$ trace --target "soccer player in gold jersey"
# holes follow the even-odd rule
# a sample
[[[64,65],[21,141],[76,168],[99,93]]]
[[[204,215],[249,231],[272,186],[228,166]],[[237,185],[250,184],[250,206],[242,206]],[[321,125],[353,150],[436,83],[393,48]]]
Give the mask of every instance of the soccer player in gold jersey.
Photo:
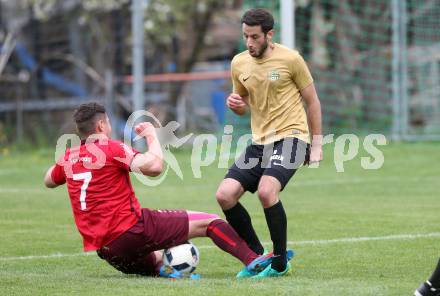
[[[242,16],[242,31],[247,50],[235,56],[231,63],[231,73],[233,85],[233,91],[227,99],[227,106],[238,115],[243,115],[247,112],[251,113],[252,144],[248,146],[243,154],[231,167],[217,190],[216,198],[228,221],[254,252],[262,254],[264,250],[255,232],[248,211],[238,202],[246,190],[257,194],[263,207],[273,246],[273,263],[257,275],[241,271],[236,277],[273,277],[287,274],[291,269],[286,253],[287,233],[287,220],[285,211],[280,200],[279,195],[296,171],[304,163],[312,163],[322,161],[321,105],[315,89],[312,77],[305,62],[299,53],[282,45],[272,42],[274,20],[272,15],[264,9],[250,9]]]

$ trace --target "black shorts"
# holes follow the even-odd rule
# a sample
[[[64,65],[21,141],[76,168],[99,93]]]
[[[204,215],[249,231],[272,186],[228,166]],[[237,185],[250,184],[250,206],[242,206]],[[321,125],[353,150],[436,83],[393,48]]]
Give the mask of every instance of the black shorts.
[[[298,168],[309,161],[310,145],[296,138],[285,138],[270,144],[262,145],[252,144],[246,148],[245,152],[238,158],[228,171],[225,178],[231,178],[237,180],[243,186],[244,190],[253,193],[258,189],[258,185],[260,180],[263,175],[275,177],[280,182],[282,191]]]

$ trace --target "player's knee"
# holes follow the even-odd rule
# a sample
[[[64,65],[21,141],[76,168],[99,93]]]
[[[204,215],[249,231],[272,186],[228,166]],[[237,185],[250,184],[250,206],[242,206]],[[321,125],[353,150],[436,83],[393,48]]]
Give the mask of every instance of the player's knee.
[[[216,214],[207,213],[206,216],[207,214],[206,219],[210,220],[209,221],[208,224],[213,221],[215,220],[222,219],[221,217]]]
[[[205,232],[209,229],[210,225],[212,225],[210,226],[217,224],[215,223],[219,223],[219,221],[225,221],[219,216],[214,217],[209,219],[207,219],[206,223]]]
[[[233,194],[229,191],[222,188],[219,188],[216,193],[216,199],[220,206],[224,209],[224,208],[228,208],[235,203],[235,200]]]
[[[209,214],[209,218],[208,216],[204,217],[204,219],[196,220],[190,220],[189,223],[189,228],[188,239],[190,239],[196,237],[203,237],[207,236],[207,234],[208,228],[211,223],[215,221],[222,221],[224,220],[217,215],[215,214]]]
[[[260,200],[263,206],[263,207],[270,206],[270,204],[273,204],[274,200],[278,199],[277,198],[277,195],[275,191],[272,187],[273,186],[263,185],[265,184],[258,186],[258,190],[257,192]]]

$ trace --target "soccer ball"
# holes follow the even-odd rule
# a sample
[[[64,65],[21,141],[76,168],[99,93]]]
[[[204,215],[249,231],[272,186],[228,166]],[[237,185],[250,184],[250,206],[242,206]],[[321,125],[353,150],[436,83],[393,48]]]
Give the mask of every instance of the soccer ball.
[[[170,266],[180,272],[184,274],[188,274],[192,273],[195,269],[199,261],[199,251],[196,246],[191,243],[192,242],[188,242],[183,244],[173,247],[164,250],[163,257],[163,262],[165,266]]]

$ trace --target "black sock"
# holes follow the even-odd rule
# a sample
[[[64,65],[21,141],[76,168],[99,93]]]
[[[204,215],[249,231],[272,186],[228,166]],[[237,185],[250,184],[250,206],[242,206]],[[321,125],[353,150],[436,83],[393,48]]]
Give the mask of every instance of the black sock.
[[[439,287],[440,289],[440,258],[437,265],[437,266],[430,278],[429,280],[433,287],[438,289]]]
[[[245,242],[246,242],[250,249],[259,255],[263,254],[264,250],[252,225],[251,219],[246,209],[238,202],[235,206],[230,209],[223,211],[228,222]]]
[[[287,260],[286,255],[287,233],[287,218],[281,201],[280,201],[269,208],[265,208],[264,211],[272,242],[273,242],[273,251],[274,255],[272,263],[272,268],[280,272],[286,269]]]

